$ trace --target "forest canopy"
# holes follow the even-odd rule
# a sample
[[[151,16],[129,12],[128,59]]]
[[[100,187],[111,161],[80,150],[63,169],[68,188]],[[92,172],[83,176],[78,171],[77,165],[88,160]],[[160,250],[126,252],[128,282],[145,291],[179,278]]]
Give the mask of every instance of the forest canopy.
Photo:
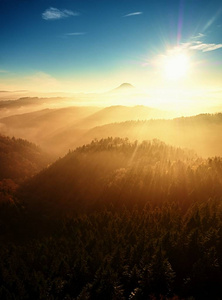
[[[2,203],[0,213],[0,239],[3,245],[0,250],[0,299],[111,299],[175,299],[220,299],[222,275],[222,207],[221,203],[222,181],[222,159],[218,157],[204,159],[197,156],[193,151],[170,146],[158,140],[138,142],[131,142],[127,139],[109,137],[105,139],[97,140],[78,148],[23,182],[8,196],[8,202]],[[20,143],[33,148],[32,144]]]
[[[24,205],[34,210],[47,211],[48,214],[74,212],[83,212],[100,209],[109,206],[116,208],[125,206],[130,207],[136,206],[143,207],[148,204],[157,205],[167,202],[174,203],[184,210],[195,202],[202,202],[211,198],[217,198],[221,196],[222,190],[222,158],[201,159],[192,151],[173,147],[157,140],[131,143],[128,139],[111,138],[95,140],[88,144],[71,151],[63,158],[57,161],[25,183],[19,190],[20,198]]]

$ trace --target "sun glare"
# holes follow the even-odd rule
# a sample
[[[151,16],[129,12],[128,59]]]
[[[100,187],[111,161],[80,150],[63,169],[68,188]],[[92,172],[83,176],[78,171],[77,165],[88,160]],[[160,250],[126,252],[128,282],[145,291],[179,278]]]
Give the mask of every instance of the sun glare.
[[[172,54],[168,56],[165,57],[163,67],[164,76],[168,79],[171,80],[178,80],[185,77],[187,74],[189,67],[189,59],[187,55],[183,53],[178,53],[180,54]]]

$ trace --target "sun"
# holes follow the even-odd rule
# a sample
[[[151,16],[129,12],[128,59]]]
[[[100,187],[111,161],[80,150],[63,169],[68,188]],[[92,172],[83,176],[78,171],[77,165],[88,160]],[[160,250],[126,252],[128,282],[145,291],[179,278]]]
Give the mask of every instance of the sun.
[[[189,57],[184,53],[173,53],[175,54],[171,54],[164,57],[163,65],[163,69],[164,77],[170,80],[178,80],[183,78],[186,77],[187,74],[189,69]]]

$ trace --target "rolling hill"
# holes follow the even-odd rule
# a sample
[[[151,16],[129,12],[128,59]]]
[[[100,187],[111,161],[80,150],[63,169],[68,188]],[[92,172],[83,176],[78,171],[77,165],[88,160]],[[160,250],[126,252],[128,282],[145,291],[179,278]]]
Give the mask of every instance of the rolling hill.
[[[126,106],[112,106],[107,108],[89,107],[70,107],[58,109],[47,109],[35,112],[12,116],[0,119],[1,131],[5,134],[24,138],[39,144],[44,148],[60,155],[66,153],[70,147],[81,145],[81,139],[91,128],[109,123],[118,122],[123,122],[129,120],[144,120],[152,118],[160,118],[166,116],[168,112],[161,111],[156,109],[143,106],[128,107]]]
[[[0,173],[0,180],[7,179],[11,179],[17,183],[21,182],[40,171],[42,169],[47,166],[48,163],[52,161],[49,155],[43,152],[40,148],[33,144],[25,140],[6,137],[0,135],[0,166],[1,164]]]
[[[50,135],[54,135],[59,130],[64,130],[68,125],[77,123],[81,119],[99,110],[99,108],[95,107],[67,107],[69,108],[53,109],[46,109],[23,114],[15,115],[0,119],[0,124],[1,132],[8,135],[12,136],[21,137],[29,140],[33,142],[42,145],[46,139],[47,140]]]
[[[81,144],[86,143],[95,138],[100,139],[109,136],[115,136],[118,132],[118,136],[123,138],[127,137],[131,140],[136,140],[141,141],[145,139],[152,139],[156,138],[173,145],[177,147],[189,148],[195,150],[200,155],[205,157],[214,156],[222,156],[222,138],[221,134],[222,128],[222,116],[221,112],[216,114],[201,114],[196,116],[176,118],[169,120],[165,119],[157,120],[145,120],[129,121],[118,123],[107,124],[102,126],[98,126],[88,131],[81,139]],[[77,144],[73,143],[73,147]],[[71,144],[70,148],[73,148]]]
[[[40,148],[33,144],[25,140],[12,138],[7,137],[0,135],[0,205],[7,203],[14,203],[13,196],[17,187],[25,180],[36,174],[53,161],[53,157],[43,152]]]
[[[31,179],[22,186],[19,197],[26,208],[46,214],[65,214],[90,211],[112,206],[118,208],[125,206],[143,206],[147,204],[159,205],[169,201],[174,202],[182,208],[190,206],[193,201],[202,201],[212,196],[220,196],[222,191],[221,177],[222,173],[222,164],[221,159],[211,161],[200,159],[193,152],[169,146],[162,142],[155,140],[151,142],[131,143],[126,139],[114,138],[108,138],[85,145],[68,154]],[[201,183],[198,181],[201,176]]]
[[[222,158],[201,159],[194,152],[170,146],[158,140],[138,142],[131,142],[127,139],[115,138],[107,138],[99,141],[95,140],[69,153],[27,181],[22,183],[17,191],[15,204],[6,208],[2,204],[0,212],[0,239],[4,247],[0,248],[1,261],[0,266],[2,285],[0,289],[0,298],[5,299],[17,298],[22,299],[47,299],[49,295],[56,299],[167,299],[186,299],[190,298],[201,299],[219,299],[221,294],[222,266],[222,207],[221,203],[222,185]]]

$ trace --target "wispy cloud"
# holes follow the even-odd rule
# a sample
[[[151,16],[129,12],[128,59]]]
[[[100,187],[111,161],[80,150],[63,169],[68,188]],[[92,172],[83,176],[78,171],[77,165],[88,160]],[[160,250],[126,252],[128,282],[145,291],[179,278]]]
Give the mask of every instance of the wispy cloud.
[[[74,12],[70,10],[65,9],[61,10],[58,9],[53,7],[51,7],[47,9],[42,13],[42,18],[45,20],[56,20],[66,18],[73,16],[78,16],[79,14],[78,12]]]
[[[203,29],[204,33],[213,23],[215,23],[216,20],[221,16],[222,12],[222,6],[213,16],[212,18],[208,20],[208,21]]]
[[[217,44],[211,43],[213,44],[209,44],[198,42],[196,42],[192,44],[189,47],[189,49],[194,50],[198,50],[203,52],[207,52],[215,50],[222,48],[222,44]]]
[[[71,33],[66,33],[65,36],[77,36],[84,35],[87,33],[85,32],[73,32]]]
[[[143,14],[143,12],[134,12],[124,15],[124,17],[129,17]]]
[[[190,41],[186,43],[182,43],[179,47],[175,47],[172,51],[177,50],[175,51],[182,50],[191,50],[204,52],[208,52],[216,50],[222,48],[222,44],[221,43],[215,44],[217,43],[209,43],[203,42],[203,38],[206,38],[206,35],[201,33],[198,33],[198,35],[192,37]]]
[[[193,40],[200,39],[205,37],[205,34],[201,33],[196,34],[198,35],[192,37]]]

